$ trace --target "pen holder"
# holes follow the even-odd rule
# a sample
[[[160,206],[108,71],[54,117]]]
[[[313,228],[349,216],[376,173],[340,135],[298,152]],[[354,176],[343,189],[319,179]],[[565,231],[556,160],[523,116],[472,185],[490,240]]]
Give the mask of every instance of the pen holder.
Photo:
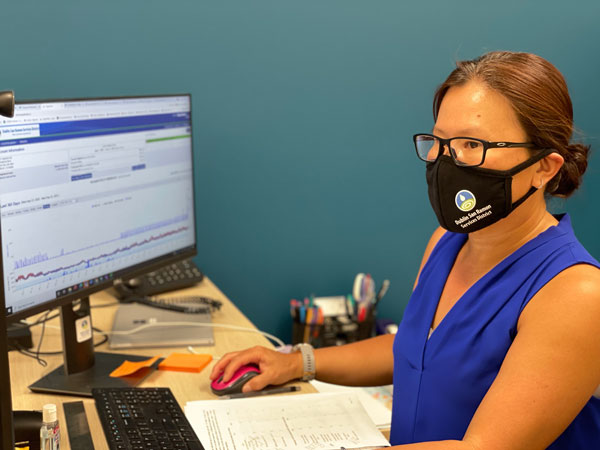
[[[325,317],[323,324],[308,324],[295,320],[293,321],[292,334],[292,344],[296,344],[304,342],[311,344],[314,348],[341,345],[372,337],[374,334],[375,314],[371,313],[362,321],[358,321],[355,317],[347,316]]]
[[[356,323],[358,324],[356,340],[360,340],[367,339],[375,335],[375,315],[374,311],[373,313],[368,314],[364,321]]]
[[[324,324],[315,324],[311,325],[298,321],[294,321],[292,331],[292,343],[295,344],[304,342],[309,343],[316,348],[326,346],[325,342],[329,340],[326,336],[326,332],[330,328]]]

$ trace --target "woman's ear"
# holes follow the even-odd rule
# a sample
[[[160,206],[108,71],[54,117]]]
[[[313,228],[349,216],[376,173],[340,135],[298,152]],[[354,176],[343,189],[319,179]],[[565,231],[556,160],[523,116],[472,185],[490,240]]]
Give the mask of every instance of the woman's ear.
[[[554,152],[541,159],[536,174],[535,187],[541,186],[545,184],[551,180],[558,172],[564,163],[564,158],[558,153]]]

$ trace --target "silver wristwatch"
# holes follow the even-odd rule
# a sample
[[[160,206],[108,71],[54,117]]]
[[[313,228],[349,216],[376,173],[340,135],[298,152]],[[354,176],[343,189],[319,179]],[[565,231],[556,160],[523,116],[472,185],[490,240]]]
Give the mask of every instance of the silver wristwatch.
[[[293,351],[300,351],[302,356],[303,366],[303,370],[302,381],[309,381],[314,379],[316,374],[316,367],[313,347],[307,343],[300,343],[293,346]]]

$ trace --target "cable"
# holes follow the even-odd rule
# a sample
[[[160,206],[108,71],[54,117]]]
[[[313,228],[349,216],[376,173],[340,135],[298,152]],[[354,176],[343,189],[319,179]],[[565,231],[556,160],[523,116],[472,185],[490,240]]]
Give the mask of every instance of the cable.
[[[204,354],[204,352],[202,353],[198,353],[191,345],[187,347],[188,352],[194,354]],[[222,357],[218,356],[211,355],[213,361],[217,361],[221,359],[221,358]]]
[[[92,327],[93,332],[94,331],[98,334],[103,336],[103,339],[100,341],[94,344],[94,347],[97,347],[107,342],[108,340],[108,336],[101,330],[95,327]]]
[[[218,300],[202,296],[191,296],[162,298],[149,296],[150,297],[131,297],[121,300],[124,304],[131,303],[138,303],[157,308],[193,314],[196,313],[204,313],[207,307],[214,312],[219,311],[222,305],[222,302]]]
[[[46,325],[46,322],[52,310],[48,310],[43,317],[45,318],[42,321],[42,329],[38,343],[37,349],[35,353],[35,356],[39,364],[40,363],[45,368],[46,364],[42,364],[41,359],[40,357],[39,359],[41,345],[44,337]]]
[[[61,355],[63,352],[62,350],[58,351],[49,351],[43,352],[39,351],[33,352],[26,348],[21,346],[17,346],[19,347],[15,347],[19,352],[27,356],[35,357],[36,355],[47,356]],[[102,336],[102,340],[93,344],[94,347],[97,347],[107,342],[109,337],[101,330],[97,328],[93,327],[93,330],[98,334]],[[59,329],[60,327],[48,325],[49,328],[54,328]]]
[[[41,316],[35,321],[31,323],[25,320],[21,320],[20,323],[22,323],[29,326],[29,327],[45,323],[56,318],[61,315],[58,313],[54,315],[50,316],[49,315],[50,312],[55,310],[57,308],[53,308],[48,310],[45,314]],[[91,309],[108,307],[120,305],[120,302],[114,302],[106,304],[98,305],[94,305],[90,306]]]
[[[59,316],[59,314],[56,314],[50,317],[50,313],[55,309],[50,309],[42,316],[35,321],[30,323],[26,320],[22,320],[19,322],[26,325],[30,328],[38,325],[42,325],[42,329],[36,351],[31,351],[23,347],[17,348],[18,351],[23,355],[32,357],[38,361],[42,366],[46,367],[47,362],[39,357],[40,355],[47,356],[58,355],[63,353],[63,351],[42,352],[40,351],[46,328],[52,328],[61,330],[61,326],[52,325],[48,325],[47,322]],[[100,346],[108,341],[108,337],[105,332],[95,327],[92,327],[93,330],[103,337],[103,339],[93,344],[94,348]]]
[[[50,312],[54,311],[55,308],[49,310],[35,321],[31,323],[30,323],[25,320],[21,320],[21,323],[28,324],[26,325],[32,326],[42,324],[60,316],[60,314],[58,313],[52,316],[48,316]]]
[[[20,346],[20,345],[15,346],[15,347],[18,352],[23,355],[35,359],[38,363],[40,365],[43,367],[47,367],[47,361],[39,357],[39,356],[40,355],[30,351],[30,350]]]

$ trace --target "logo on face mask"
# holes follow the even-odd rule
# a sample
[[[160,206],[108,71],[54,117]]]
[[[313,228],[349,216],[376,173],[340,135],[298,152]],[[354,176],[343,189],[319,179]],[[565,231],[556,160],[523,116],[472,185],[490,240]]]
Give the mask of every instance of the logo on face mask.
[[[455,199],[455,203],[458,208],[462,211],[466,212],[471,211],[475,207],[476,203],[476,199],[474,195],[470,191],[466,190],[461,190],[456,194]]]

